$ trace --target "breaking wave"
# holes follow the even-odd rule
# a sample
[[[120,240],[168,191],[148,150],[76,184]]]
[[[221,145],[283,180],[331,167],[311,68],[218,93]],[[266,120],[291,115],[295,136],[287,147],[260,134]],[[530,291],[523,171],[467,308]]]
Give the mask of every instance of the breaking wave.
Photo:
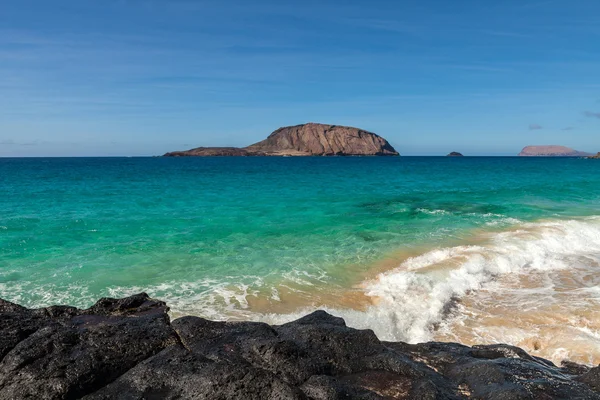
[[[498,233],[489,233],[485,244],[435,249],[404,261],[398,268],[381,274],[376,279],[363,283],[363,289],[373,304],[365,311],[331,308],[330,313],[344,317],[350,326],[373,329],[382,340],[393,340],[414,343],[434,340],[441,336],[463,341],[460,335],[452,334],[452,330],[465,324],[465,319],[474,318],[482,311],[477,299],[482,291],[491,289],[502,297],[503,290],[513,299],[521,295],[533,301],[524,309],[524,302],[513,304],[513,308],[505,307],[501,311],[513,317],[514,323],[518,323],[520,313],[535,313],[549,302],[561,300],[560,295],[567,291],[581,301],[571,300],[561,312],[573,313],[577,307],[594,307],[600,311],[600,293],[597,289],[598,279],[581,279],[582,274],[593,276],[598,273],[600,262],[600,218],[594,217],[588,219],[547,221],[521,224],[516,229]],[[594,340],[598,355],[593,360],[600,359],[600,332],[579,319],[571,326]],[[497,334],[492,337],[479,333],[478,338],[528,346],[519,337]],[[519,281],[518,277],[543,276],[546,280],[542,286]],[[291,319],[307,311],[303,309],[301,313],[284,316],[268,315],[263,318],[273,323]],[[557,359],[564,357],[564,350],[548,348],[543,355]],[[539,350],[539,343],[531,346],[532,351]],[[513,283],[504,282],[510,276]],[[469,305],[462,304],[468,297]],[[488,304],[489,309],[495,304]]]

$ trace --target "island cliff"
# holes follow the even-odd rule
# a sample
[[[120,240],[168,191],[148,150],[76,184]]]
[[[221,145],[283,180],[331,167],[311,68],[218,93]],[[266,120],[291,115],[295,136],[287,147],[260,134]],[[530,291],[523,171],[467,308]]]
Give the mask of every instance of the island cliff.
[[[87,310],[64,306],[29,309],[0,299],[0,398],[5,399],[212,399],[268,400],[407,399],[600,399],[600,367],[593,368],[568,362],[559,367],[547,360],[532,356],[517,347],[499,344],[468,347],[454,343],[432,343],[414,344],[380,341],[371,330],[358,330],[347,327],[343,319],[318,311],[292,322],[277,326],[256,322],[217,322],[190,316],[170,321],[167,305],[143,293],[122,299],[103,298]]]
[[[572,149],[564,146],[552,145],[544,145],[542,146],[527,146],[517,155],[522,156],[535,156],[558,157],[576,157],[589,156],[590,153],[583,152]]]
[[[350,156],[399,156],[398,152],[383,138],[374,133],[357,128],[334,125],[310,123],[301,125],[280,128],[273,132],[264,140],[244,148],[222,147],[217,148],[201,147],[189,150],[166,153],[165,156],[171,157],[182,156],[333,156],[337,155]]]
[[[600,159],[600,152],[596,153],[598,154],[588,157],[588,158],[593,159]]]

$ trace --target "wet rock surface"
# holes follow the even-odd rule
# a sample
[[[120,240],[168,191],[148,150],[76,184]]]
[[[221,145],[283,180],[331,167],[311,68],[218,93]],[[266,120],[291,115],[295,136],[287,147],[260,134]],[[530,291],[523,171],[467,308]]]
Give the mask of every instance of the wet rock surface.
[[[196,317],[185,317],[170,321],[165,303],[140,294],[122,299],[102,299],[87,311],[63,306],[33,310],[0,300],[0,398],[7,399],[294,399],[600,399],[600,367],[593,368],[572,363],[556,366],[549,361],[531,356],[521,349],[507,345],[467,346],[451,343],[428,343],[412,345],[399,342],[381,342],[371,330],[358,330],[347,327],[343,319],[318,311],[292,322],[277,327],[255,322],[215,322]]]

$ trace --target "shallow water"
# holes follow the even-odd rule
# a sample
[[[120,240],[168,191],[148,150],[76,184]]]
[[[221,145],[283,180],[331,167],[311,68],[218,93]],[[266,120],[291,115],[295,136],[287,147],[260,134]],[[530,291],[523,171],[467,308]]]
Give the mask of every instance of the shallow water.
[[[592,365],[600,363],[600,273],[600,217],[589,217],[579,220],[556,220],[543,222],[518,224],[518,229],[485,234],[476,245],[463,245],[436,249],[406,260],[398,267],[363,283],[362,288],[371,305],[351,310],[335,306],[331,311],[346,318],[352,326],[373,329],[381,339],[420,342],[434,340],[455,341],[470,345],[485,343],[507,343],[519,346],[534,354],[558,362],[567,359]],[[277,315],[268,315],[267,320],[278,322],[288,319]]]
[[[62,302],[86,308],[100,296],[120,296],[143,290],[170,303],[174,315],[192,314],[221,319],[285,320],[319,306],[347,318],[351,326],[372,327],[383,340],[452,340],[468,343],[505,342],[525,347],[532,353],[557,360],[569,358],[588,363],[600,363],[599,296],[600,216],[600,165],[595,160],[535,158],[349,158],[174,158],[0,159],[0,297],[32,307]]]

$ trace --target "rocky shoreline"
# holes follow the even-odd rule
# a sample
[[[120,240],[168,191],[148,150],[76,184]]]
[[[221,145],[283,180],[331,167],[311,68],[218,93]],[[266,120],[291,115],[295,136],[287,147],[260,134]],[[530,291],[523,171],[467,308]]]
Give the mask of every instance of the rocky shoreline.
[[[196,317],[184,317],[170,321],[167,305],[143,293],[122,299],[103,298],[86,311],[64,305],[38,309],[28,309],[0,299],[0,399],[245,399],[591,399],[600,399],[600,367],[592,368],[567,362],[559,367],[549,361],[529,355],[521,349],[507,345],[465,346],[453,343],[427,343],[414,345],[380,341],[371,330],[358,330],[347,327],[343,319],[319,311],[278,327],[256,322],[215,322]]]

